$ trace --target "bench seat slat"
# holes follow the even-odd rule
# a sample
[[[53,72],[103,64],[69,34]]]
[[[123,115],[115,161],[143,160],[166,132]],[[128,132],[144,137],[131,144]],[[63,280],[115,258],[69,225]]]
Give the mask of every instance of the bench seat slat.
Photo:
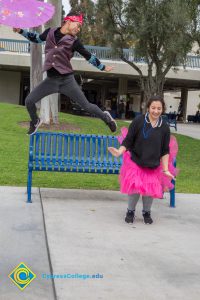
[[[119,171],[119,165],[102,164],[100,167],[100,165],[91,163],[92,164],[81,164],[83,163],[75,164],[77,163],[71,164],[70,162],[67,164],[59,164],[61,163],[53,164],[46,164],[40,163],[42,164],[36,163],[38,164],[33,164],[33,170],[40,169],[51,169],[59,167],[66,168],[70,166],[72,167],[76,167],[76,168],[81,170],[83,168],[88,168],[93,169],[93,168],[102,170],[105,169],[115,169]]]

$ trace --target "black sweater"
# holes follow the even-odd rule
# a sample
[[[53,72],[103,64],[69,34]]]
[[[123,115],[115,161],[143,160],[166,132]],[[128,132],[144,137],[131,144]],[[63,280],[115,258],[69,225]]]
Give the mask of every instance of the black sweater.
[[[159,166],[161,157],[169,153],[169,149],[170,133],[169,127],[163,119],[161,127],[157,127],[153,128],[150,123],[146,123],[144,115],[135,118],[129,127],[128,133],[122,144],[126,149],[130,151],[132,159],[134,162],[142,167],[155,168]]]

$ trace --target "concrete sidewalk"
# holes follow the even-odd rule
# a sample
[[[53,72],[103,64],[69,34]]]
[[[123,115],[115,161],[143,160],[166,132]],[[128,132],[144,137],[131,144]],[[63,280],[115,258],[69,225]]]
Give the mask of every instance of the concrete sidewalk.
[[[0,226],[1,230],[0,239],[0,255],[1,259],[0,266],[0,300],[16,300],[20,299],[25,300],[29,299],[30,300],[53,300],[54,296],[52,282],[41,280],[41,274],[44,272],[50,272],[49,262],[46,243],[43,218],[40,199],[39,190],[33,187],[34,203],[30,204],[26,203],[26,188],[10,187],[0,187]],[[22,292],[8,277],[12,270],[23,261],[38,277]]]
[[[198,122],[197,124],[191,123],[177,123],[177,132],[174,127],[170,127],[170,129],[171,133],[175,133],[191,137],[196,139],[200,139],[200,125]],[[126,121],[125,122],[130,123],[132,122],[128,120],[124,120]]]
[[[96,299],[109,300],[133,299],[148,300],[180,300],[199,300],[200,286],[199,280],[200,268],[199,252],[200,246],[199,232],[200,224],[200,195],[176,194],[176,208],[169,208],[168,194],[164,200],[155,200],[152,212],[154,223],[148,226],[143,224],[141,213],[141,203],[138,204],[137,217],[134,224],[127,224],[123,221],[126,208],[126,198],[118,192],[51,189],[34,189],[33,200],[32,204],[25,203],[26,196],[24,188],[18,188],[0,187],[1,239],[0,300],[32,299],[37,300],[53,299],[66,300],[83,299],[92,300]],[[25,262],[38,277],[22,292],[16,287],[7,276],[20,262]],[[44,279],[52,273],[58,276],[66,274],[70,278]],[[99,278],[80,279],[82,275],[94,275]],[[72,278],[73,275],[80,278]]]
[[[187,123],[186,124],[182,123],[177,123],[177,131],[175,131],[175,128],[171,127],[170,128],[170,129],[172,133],[176,133],[188,136],[196,139],[200,139],[200,125],[199,123],[195,124]]]

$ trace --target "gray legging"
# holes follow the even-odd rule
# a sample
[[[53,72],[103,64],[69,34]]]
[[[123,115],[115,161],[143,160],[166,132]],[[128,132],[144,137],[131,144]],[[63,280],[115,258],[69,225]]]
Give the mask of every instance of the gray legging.
[[[109,120],[107,115],[96,105],[90,103],[86,98],[84,94],[75,80],[74,75],[71,74],[67,76],[62,76],[48,77],[37,86],[28,96],[25,101],[27,109],[29,113],[31,119],[35,124],[38,118],[37,116],[35,103],[36,103],[46,96],[56,93],[61,93],[67,96],[71,99],[77,103],[86,111],[90,113],[95,115],[101,119],[107,124]]]
[[[140,194],[131,194],[133,195],[128,195],[128,210],[136,211],[135,210],[136,206],[139,199],[140,198]],[[142,196],[143,206],[143,212],[149,212],[151,211],[151,207],[153,202],[153,198],[148,196]]]

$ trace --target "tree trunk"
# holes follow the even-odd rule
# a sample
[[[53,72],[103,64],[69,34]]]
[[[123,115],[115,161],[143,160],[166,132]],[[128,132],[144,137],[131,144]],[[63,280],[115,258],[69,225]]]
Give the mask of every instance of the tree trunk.
[[[165,79],[163,76],[162,72],[158,72],[158,69],[155,75],[153,77],[152,70],[152,66],[148,66],[148,76],[146,77],[140,76],[141,96],[141,110],[144,114],[146,111],[146,105],[148,101],[148,100],[151,96],[156,95],[163,96],[163,91],[164,87]]]
[[[30,91],[32,91],[42,80],[42,46],[39,44],[34,43],[30,43],[30,52],[31,56],[30,71]],[[34,28],[37,32],[41,32],[42,30],[41,25],[40,27]],[[39,102],[35,104],[38,110],[40,107],[40,103],[42,102]],[[42,0],[41,1],[42,3]]]
[[[164,73],[159,65],[156,68],[154,72],[153,66],[153,62],[148,61],[148,72],[147,76],[144,76],[140,68],[133,62],[128,60],[123,56],[121,56],[121,59],[128,64],[138,72],[139,78],[138,82],[139,81],[141,96],[140,107],[140,111],[143,113],[147,112],[146,111],[146,105],[149,98],[153,95],[158,95],[163,96],[163,91],[165,79]]]
[[[30,47],[31,51],[31,58],[30,77],[30,90],[32,91],[42,80],[42,49],[41,45],[37,44],[31,43]],[[40,27],[36,30],[40,29]]]
[[[53,123],[55,124],[59,123],[58,114],[58,103],[59,95],[57,94],[53,94],[51,95],[46,97],[42,100],[41,105],[40,113],[42,121],[47,124]],[[50,21],[45,24],[45,29],[49,28],[49,27],[53,28],[54,27],[59,27],[61,23],[62,9],[62,1],[60,0],[49,0],[47,1],[55,6],[55,12],[54,16]],[[45,73],[44,78],[47,77]]]

